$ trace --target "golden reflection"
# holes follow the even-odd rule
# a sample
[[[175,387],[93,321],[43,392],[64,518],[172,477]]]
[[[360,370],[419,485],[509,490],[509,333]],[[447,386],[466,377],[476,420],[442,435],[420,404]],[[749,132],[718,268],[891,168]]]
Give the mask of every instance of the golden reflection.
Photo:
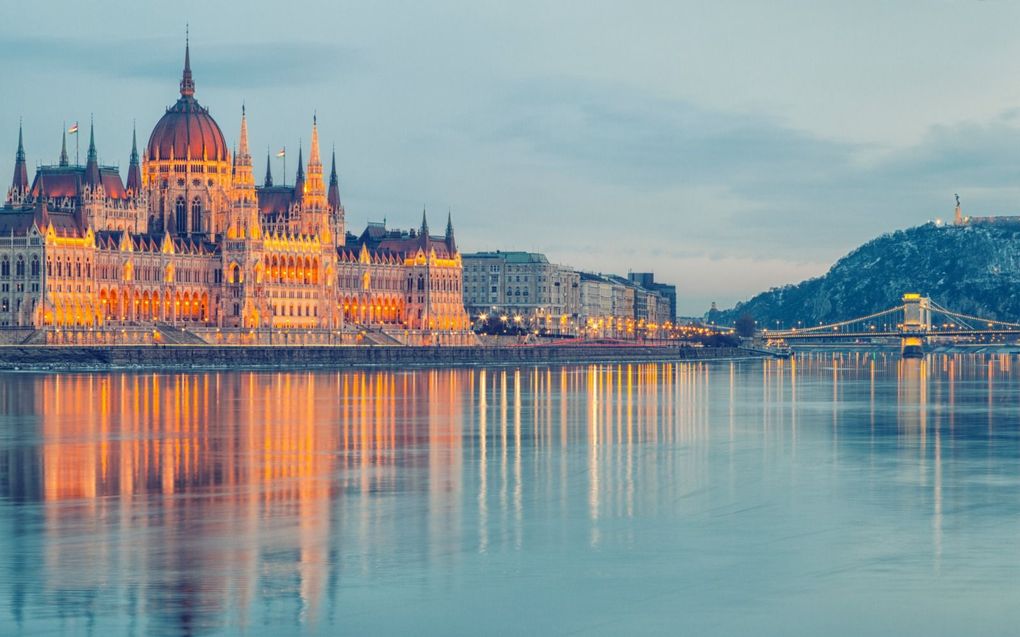
[[[862,494],[878,475],[874,455],[894,452],[909,461],[911,479],[924,489],[935,560],[941,557],[943,525],[944,457],[957,453],[957,406],[986,406],[991,425],[994,396],[1016,390],[1010,356],[932,356],[922,361],[869,352],[848,354],[807,354],[785,361],[618,364],[547,368],[310,373],[101,374],[20,376],[0,386],[0,413],[12,418],[31,415],[38,434],[31,452],[5,452],[9,498],[42,502],[41,582],[56,590],[102,590],[126,571],[138,590],[155,590],[154,572],[174,572],[174,587],[214,618],[225,608],[252,606],[264,599],[296,599],[302,623],[320,621],[341,572],[368,573],[419,545],[425,561],[446,563],[461,554],[527,550],[531,534],[577,523],[592,548],[617,539],[620,518],[652,517],[691,506],[691,496],[722,484],[732,494],[748,476],[737,467],[753,460],[770,480],[772,464],[789,469],[789,480],[797,482],[796,454],[822,453],[830,463],[860,463]],[[87,553],[64,537],[83,528],[96,535]],[[68,574],[67,563],[88,564]],[[195,533],[213,541],[192,542]]]

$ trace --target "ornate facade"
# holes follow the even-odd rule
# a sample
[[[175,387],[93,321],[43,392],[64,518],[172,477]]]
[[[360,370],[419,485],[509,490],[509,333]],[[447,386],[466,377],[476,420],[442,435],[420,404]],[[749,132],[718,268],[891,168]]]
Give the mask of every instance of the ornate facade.
[[[334,156],[327,185],[320,156],[317,122],[314,117],[307,166],[301,156],[294,186],[274,186],[269,168],[261,187],[255,181],[243,107],[236,150],[231,152],[217,123],[197,100],[187,47],[179,97],[156,124],[141,155],[134,137],[126,182],[115,167],[100,166],[91,125],[86,165],[71,165],[66,152],[66,134],[57,164],[40,166],[30,184],[21,130],[13,179],[0,215],[0,327],[6,328],[7,340],[129,342],[338,343],[457,343],[472,342],[462,296],[462,266],[449,219],[444,236],[430,236],[424,212],[420,228],[403,232],[372,223],[359,237],[346,231]]]

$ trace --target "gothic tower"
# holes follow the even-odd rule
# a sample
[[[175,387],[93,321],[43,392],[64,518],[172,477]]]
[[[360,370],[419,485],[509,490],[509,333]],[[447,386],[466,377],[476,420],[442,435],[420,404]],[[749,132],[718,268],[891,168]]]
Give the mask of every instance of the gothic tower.
[[[26,159],[23,143],[22,125],[19,121],[18,145],[16,153],[16,160],[12,182],[11,186],[8,192],[7,201],[16,204],[20,204],[27,195],[29,188]]]
[[[337,244],[341,246],[345,244],[345,214],[340,197],[339,182],[336,167],[336,163],[335,146],[332,152],[331,166],[331,170],[328,189],[327,202],[330,208],[331,220],[334,238]]]

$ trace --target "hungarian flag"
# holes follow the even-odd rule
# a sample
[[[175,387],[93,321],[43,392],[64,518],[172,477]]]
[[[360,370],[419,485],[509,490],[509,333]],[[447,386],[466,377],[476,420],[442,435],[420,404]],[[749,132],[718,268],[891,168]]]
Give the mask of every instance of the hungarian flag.
[[[277,152],[276,156],[279,158],[281,158],[285,157],[286,151],[285,153],[285,148],[284,148]]]
[[[68,130],[68,134],[77,134],[79,129],[78,123],[76,121]]]

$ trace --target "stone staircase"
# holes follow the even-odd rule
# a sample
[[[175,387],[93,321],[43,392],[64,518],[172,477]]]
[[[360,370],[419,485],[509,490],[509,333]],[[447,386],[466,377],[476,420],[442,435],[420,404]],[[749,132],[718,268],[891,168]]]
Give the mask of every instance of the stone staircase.
[[[193,345],[197,345],[208,344],[202,339],[196,335],[167,323],[156,323],[155,326],[160,333],[162,342],[166,344]]]
[[[385,345],[389,346],[398,345],[404,345],[401,341],[387,333],[381,328],[365,328],[364,330],[365,340],[375,345]]]

